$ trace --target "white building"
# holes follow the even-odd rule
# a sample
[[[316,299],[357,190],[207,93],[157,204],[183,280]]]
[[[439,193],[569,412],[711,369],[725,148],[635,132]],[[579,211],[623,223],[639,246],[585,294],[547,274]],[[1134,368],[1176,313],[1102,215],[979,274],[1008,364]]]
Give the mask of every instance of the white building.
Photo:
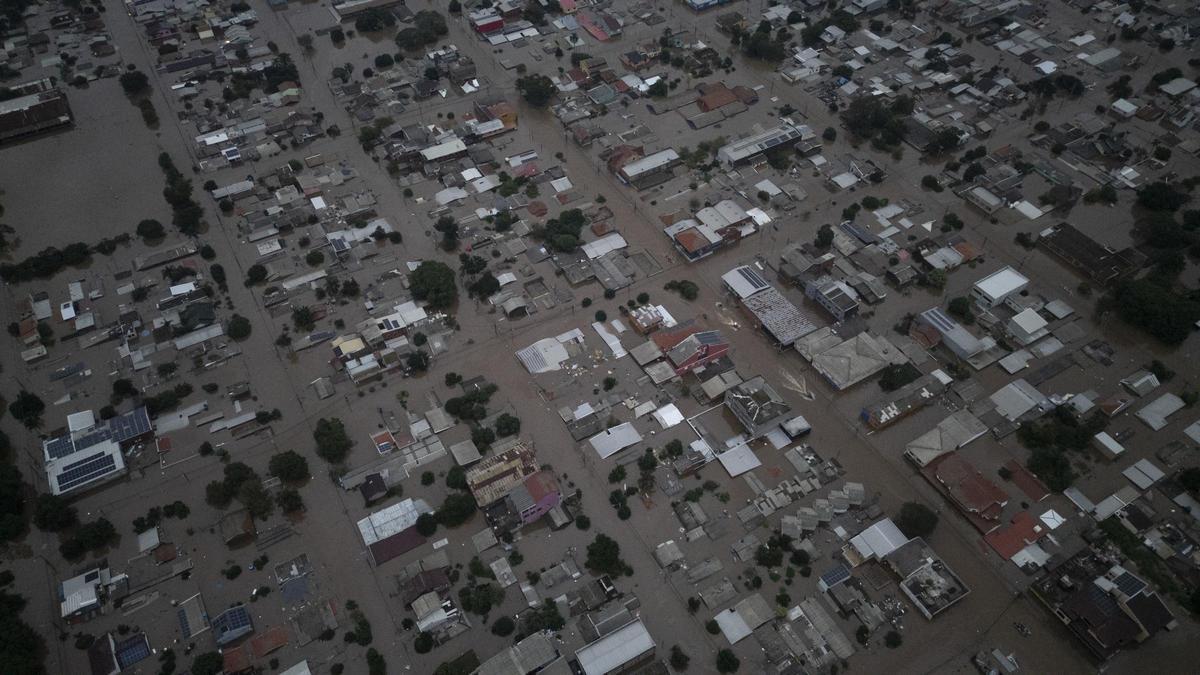
[[[976,282],[972,288],[971,297],[980,306],[986,308],[993,308],[1001,303],[1010,296],[1021,291],[1028,285],[1029,279],[1010,267],[1006,266]]]

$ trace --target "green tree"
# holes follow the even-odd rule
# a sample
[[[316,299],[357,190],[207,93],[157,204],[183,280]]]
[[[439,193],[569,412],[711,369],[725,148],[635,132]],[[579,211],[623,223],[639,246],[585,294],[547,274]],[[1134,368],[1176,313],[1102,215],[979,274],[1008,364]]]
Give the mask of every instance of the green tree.
[[[368,675],[386,675],[387,667],[384,657],[374,648],[369,648],[366,655],[368,670]]]
[[[237,341],[244,340],[250,336],[252,331],[252,325],[249,319],[238,314],[233,314],[229,320],[227,332],[230,338]]]
[[[690,657],[683,651],[679,645],[674,645],[671,649],[669,662],[672,669],[681,672],[687,670],[690,663]]]
[[[144,219],[139,222],[136,229],[136,234],[140,237],[147,240],[156,240],[165,237],[165,229],[161,222],[153,219]]]
[[[424,301],[433,309],[444,309],[454,304],[457,299],[457,289],[454,272],[450,267],[443,263],[435,261],[424,261],[412,273],[409,279],[411,292],[416,299]]]
[[[306,458],[293,450],[288,450],[274,455],[270,458],[268,467],[271,474],[286,482],[298,482],[309,478],[309,469]]]
[[[8,409],[13,418],[20,422],[28,429],[35,429],[40,427],[42,423],[42,417],[45,407],[43,401],[36,395],[22,389],[18,395],[9,405]]]
[[[522,94],[526,102],[535,107],[545,107],[558,91],[552,80],[544,75],[534,74],[519,78],[515,83],[518,91]]]
[[[521,426],[521,420],[515,416],[507,413],[503,413],[497,419],[495,425],[496,434],[500,437],[512,436],[519,433]]]
[[[895,520],[896,526],[907,536],[911,538],[926,537],[932,533],[938,524],[938,515],[923,504],[915,502],[905,502],[901,507],[899,514]]]
[[[897,632],[893,630],[885,634],[884,641],[885,646],[890,649],[895,649],[901,646],[903,642],[902,636]]]
[[[337,418],[322,418],[317,421],[313,436],[317,446],[317,454],[331,464],[338,464],[344,461],[353,443],[349,437],[341,420]]]
[[[587,546],[587,554],[585,566],[595,573],[616,576],[633,572],[631,568],[620,558],[620,546],[616,541],[603,534],[598,534],[592,543]]]
[[[75,525],[78,521],[76,509],[72,506],[61,496],[45,493],[39,495],[35,505],[33,522],[41,530],[51,532],[59,532]]]
[[[436,516],[428,513],[424,513],[419,516],[416,521],[415,526],[418,533],[425,537],[431,536],[436,532],[438,525],[438,520]]]
[[[461,525],[471,518],[476,510],[477,506],[473,496],[467,493],[455,493],[447,496],[437,512],[437,521],[442,525],[452,528]]]
[[[738,671],[740,667],[740,661],[732,651],[728,649],[722,649],[717,652],[716,663],[718,673],[733,673]]]
[[[221,675],[224,670],[224,660],[221,654],[217,652],[206,652],[195,657],[192,664],[191,671],[192,675]]]
[[[149,91],[150,85],[148,76],[144,73],[138,70],[128,70],[119,76],[119,81],[122,88],[127,95],[139,95]]]
[[[494,634],[503,637],[510,635],[515,631],[515,623],[509,616],[503,616],[498,619],[492,624],[491,631]]]

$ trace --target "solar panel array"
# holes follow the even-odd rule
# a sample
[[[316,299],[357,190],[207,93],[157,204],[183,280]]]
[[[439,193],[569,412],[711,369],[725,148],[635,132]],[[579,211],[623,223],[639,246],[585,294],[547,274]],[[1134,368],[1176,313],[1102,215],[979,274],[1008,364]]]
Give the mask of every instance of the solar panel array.
[[[187,618],[187,613],[185,608],[181,607],[177,611],[177,615],[183,635],[189,638],[192,634],[189,622]]]
[[[1121,591],[1126,595],[1132,597],[1141,591],[1146,588],[1147,584],[1139,578],[1128,572],[1123,572],[1112,581],[1117,587]]]
[[[44,451],[51,460],[60,459],[78,451],[84,450],[107,440],[121,443],[150,432],[152,428],[146,408],[141,407],[133,411],[110,419],[101,426],[73,440],[69,434],[48,441]]]
[[[737,268],[737,272],[755,289],[760,289],[765,288],[768,284],[760,275],[751,268],[747,266],[742,266]]]
[[[212,628],[216,637],[217,645],[223,645],[253,631],[253,626],[251,617],[245,606],[240,605],[227,610],[212,620]]]
[[[116,644],[116,656],[119,666],[123,670],[149,657],[150,655],[150,647],[144,634],[139,635]]]
[[[116,457],[106,452],[100,452],[68,465],[57,477],[59,492],[64,492],[103,476],[116,470]]]

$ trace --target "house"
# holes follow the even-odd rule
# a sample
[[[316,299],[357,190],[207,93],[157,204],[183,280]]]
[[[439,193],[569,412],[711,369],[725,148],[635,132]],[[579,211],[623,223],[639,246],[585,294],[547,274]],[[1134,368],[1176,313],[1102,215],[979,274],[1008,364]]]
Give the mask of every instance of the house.
[[[995,342],[991,337],[980,339],[974,335],[948,316],[940,308],[934,307],[920,314],[914,322],[914,327],[927,328],[935,334],[942,344],[946,345],[959,358],[968,359],[994,346]]]
[[[498,454],[485,458],[466,471],[466,479],[469,489],[480,507],[484,508],[506,497],[514,488],[525,483],[527,478],[538,472],[538,468],[534,451],[519,441],[510,449]]]
[[[791,412],[790,406],[766,381],[762,376],[757,376],[728,389],[725,394],[724,404],[740,422],[752,440],[766,434],[785,421]]]
[[[150,441],[154,434],[146,407],[142,406],[130,412],[97,423],[93,411],[84,411],[69,415],[67,433],[53,437],[43,442],[43,458],[51,493],[58,495],[73,493],[119,478],[126,470],[124,451],[138,444]]]
[[[776,127],[735,140],[718,149],[717,158],[725,167],[729,168],[750,162],[770,149],[781,146],[786,147],[801,139],[805,134],[806,127],[786,123]]]
[[[480,665],[473,675],[526,675],[539,672],[560,658],[555,638],[544,632],[535,633],[504,649]]]
[[[859,305],[857,293],[844,283],[827,276],[821,276],[804,284],[805,295],[816,302],[833,316],[836,321],[841,322],[858,315],[859,311]]]
[[[1087,279],[1094,283],[1106,285],[1126,277],[1141,268],[1144,256],[1131,247],[1119,251],[1098,242],[1068,223],[1061,223],[1039,233],[1037,245],[1053,255]]]
[[[674,149],[669,148],[626,163],[617,170],[617,176],[624,182],[640,190],[652,187],[672,177],[672,169],[682,161],[679,155]]]
[[[1000,527],[1000,517],[1009,499],[1008,494],[987,478],[958,452],[950,452],[939,457],[922,468],[922,474],[950,500],[977,529],[986,534]]]
[[[250,612],[244,604],[238,604],[222,612],[212,619],[211,627],[216,645],[222,647],[231,643],[255,631]]]
[[[631,672],[640,666],[650,664],[654,659],[656,645],[641,619],[637,619],[576,651],[576,658],[583,675],[605,675]]]
[[[1027,308],[1010,319],[1007,325],[1008,332],[1021,346],[1027,346],[1049,334],[1048,323],[1034,308]]]
[[[101,614],[109,601],[118,599],[128,593],[128,578],[125,574],[115,575],[105,566],[88,570],[59,584],[58,593],[61,618],[69,624],[84,622]]]
[[[41,133],[72,124],[73,116],[66,94],[54,87],[48,80],[35,82],[27,83],[9,88],[16,96],[0,102],[0,144],[14,139]]]
[[[1013,295],[1025,289],[1028,285],[1029,279],[1010,267],[1007,266],[977,281],[972,287],[971,298],[982,308],[989,309],[997,306]]]
[[[677,330],[660,332],[651,339],[668,358],[676,374],[681,377],[692,370],[702,367],[728,354],[730,346],[718,330],[701,331],[693,326],[685,326]]]
[[[1088,649],[1099,658],[1108,659],[1124,648],[1147,640],[1163,630],[1173,630],[1178,624],[1170,610],[1155,591],[1142,579],[1119,565],[1114,565],[1105,572],[1089,580],[1079,579],[1074,575],[1051,575],[1052,579],[1065,579],[1075,590],[1053,608],[1055,614]]]
[[[511,489],[504,499],[505,516],[506,521],[516,528],[532,524],[561,503],[561,495],[558,482],[552,472],[537,471]]]

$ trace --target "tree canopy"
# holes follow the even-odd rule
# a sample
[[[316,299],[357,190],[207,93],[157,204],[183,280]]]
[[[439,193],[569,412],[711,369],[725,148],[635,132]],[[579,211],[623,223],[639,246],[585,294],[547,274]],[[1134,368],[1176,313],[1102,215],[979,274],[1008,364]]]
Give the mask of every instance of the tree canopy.
[[[433,309],[442,309],[452,306],[457,300],[457,288],[453,270],[444,263],[436,261],[424,261],[409,275],[410,288],[415,298],[424,301]]]
[[[301,455],[293,450],[288,450],[271,456],[269,463],[269,470],[271,474],[286,482],[298,482],[306,479],[310,476],[307,460]]]
[[[516,87],[528,104],[537,107],[545,107],[558,91],[550,77],[539,74],[534,74],[519,78],[516,82]]]
[[[596,573],[617,576],[625,574],[631,574],[632,570],[629,566],[620,556],[620,546],[616,541],[603,534],[598,534],[592,543],[588,545],[586,550],[587,554],[585,565],[588,569]]]
[[[331,464],[341,463],[345,458],[353,444],[346,432],[343,422],[337,418],[322,418],[317,421],[313,435],[317,448],[317,454]]]
[[[938,522],[938,516],[925,505],[915,502],[905,502],[902,506],[899,513],[894,522],[901,532],[910,538],[925,537],[933,532]]]

